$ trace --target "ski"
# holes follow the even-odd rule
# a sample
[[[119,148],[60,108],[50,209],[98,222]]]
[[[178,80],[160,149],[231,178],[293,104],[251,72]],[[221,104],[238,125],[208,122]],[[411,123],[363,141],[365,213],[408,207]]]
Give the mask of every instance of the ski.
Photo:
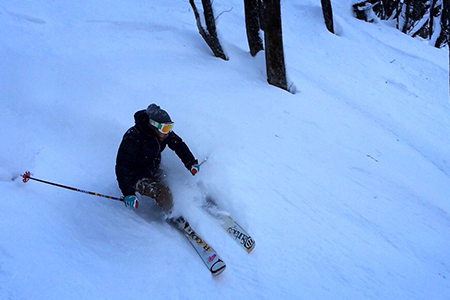
[[[213,248],[193,230],[189,223],[182,217],[179,217],[175,219],[168,219],[168,221],[183,233],[200,257],[212,275],[216,276],[220,274],[225,270],[226,266],[224,262]]]
[[[231,217],[229,213],[221,209],[215,201],[211,196],[207,195],[203,204],[203,208],[211,215],[219,221],[222,227],[248,254],[254,249],[255,245],[255,241],[235,220]]]

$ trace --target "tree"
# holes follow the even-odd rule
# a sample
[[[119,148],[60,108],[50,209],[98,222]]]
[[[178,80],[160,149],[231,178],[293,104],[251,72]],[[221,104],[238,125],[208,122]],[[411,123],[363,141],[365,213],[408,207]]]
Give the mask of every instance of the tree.
[[[396,20],[396,28],[413,37],[419,36],[430,41],[430,44],[436,47],[441,48],[449,44],[450,40],[449,36],[450,32],[449,14],[450,0],[365,0],[365,2],[369,2],[373,4],[373,9],[377,16],[382,20]]]
[[[332,33],[334,33],[333,16],[332,12],[332,8],[330,0],[321,0],[323,14],[326,26],[328,30]]]
[[[202,3],[204,12],[204,16],[206,25],[206,30],[202,25],[200,15],[196,6],[194,0],[188,0],[193,10],[199,32],[200,34],[211,49],[215,56],[223,59],[228,61],[228,57],[225,54],[218,38],[216,28],[214,15],[212,7],[211,0],[202,0]]]
[[[261,28],[260,19],[260,14],[261,0],[244,0],[245,18],[247,36],[250,52],[253,57],[260,51],[264,49],[262,40],[259,33]]]
[[[276,86],[285,90],[288,90],[284,55],[282,34],[281,13],[280,0],[263,0],[263,17],[264,27],[263,25],[266,63],[267,79],[269,84]]]
[[[436,14],[436,10],[435,9],[437,1],[438,0],[432,0],[431,6],[430,9],[429,26],[428,36],[430,40],[431,40],[434,29],[435,28],[434,23],[434,18]]]
[[[440,23],[440,32],[439,37],[438,37],[434,46],[440,48],[444,47],[446,45],[450,46],[450,0],[441,0],[442,4],[441,6]]]

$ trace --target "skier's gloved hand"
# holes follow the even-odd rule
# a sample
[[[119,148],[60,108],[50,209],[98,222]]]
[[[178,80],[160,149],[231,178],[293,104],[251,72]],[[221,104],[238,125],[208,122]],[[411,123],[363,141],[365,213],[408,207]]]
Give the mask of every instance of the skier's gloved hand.
[[[191,174],[194,176],[199,172],[200,168],[200,164],[193,164],[190,169]]]
[[[132,195],[129,195],[125,197],[124,200],[123,200],[126,207],[130,207],[130,206],[134,208],[138,208],[139,202],[136,196]]]

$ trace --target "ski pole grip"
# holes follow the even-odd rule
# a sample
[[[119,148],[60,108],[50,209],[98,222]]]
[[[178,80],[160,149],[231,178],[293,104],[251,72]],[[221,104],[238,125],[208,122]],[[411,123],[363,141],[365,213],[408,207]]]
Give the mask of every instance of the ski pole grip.
[[[24,183],[28,182],[31,176],[31,175],[30,171],[26,171],[22,176],[22,179],[23,183]]]

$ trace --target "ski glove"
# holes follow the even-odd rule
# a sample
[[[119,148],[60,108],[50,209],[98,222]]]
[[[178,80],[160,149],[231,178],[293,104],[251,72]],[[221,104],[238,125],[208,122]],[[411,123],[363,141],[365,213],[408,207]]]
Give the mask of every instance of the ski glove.
[[[138,208],[139,202],[136,196],[132,195],[128,195],[130,196],[126,196],[123,201],[124,201],[125,206],[128,207]]]
[[[199,172],[200,168],[200,164],[193,164],[190,169],[191,174],[194,176]]]

